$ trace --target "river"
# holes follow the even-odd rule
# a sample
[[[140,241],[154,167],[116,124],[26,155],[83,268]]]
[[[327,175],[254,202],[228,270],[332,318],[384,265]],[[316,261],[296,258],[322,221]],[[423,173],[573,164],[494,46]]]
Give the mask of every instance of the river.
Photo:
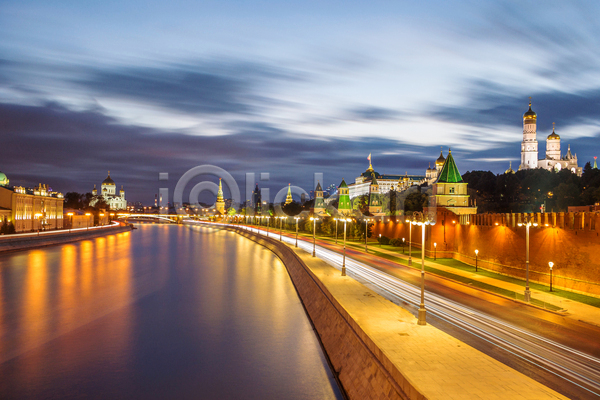
[[[342,399],[341,395],[311,325],[282,262],[268,250],[234,233],[209,227],[154,224],[139,224],[137,230],[69,244],[0,255],[0,399],[13,399]]]

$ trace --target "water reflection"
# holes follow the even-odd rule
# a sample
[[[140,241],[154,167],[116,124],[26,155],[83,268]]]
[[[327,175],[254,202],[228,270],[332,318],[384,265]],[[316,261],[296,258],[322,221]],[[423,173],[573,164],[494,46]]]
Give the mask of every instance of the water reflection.
[[[258,245],[233,233],[207,228],[144,224],[135,231],[66,245],[0,256],[0,398],[251,398],[324,399],[340,397],[315,336],[283,264],[270,252]]]

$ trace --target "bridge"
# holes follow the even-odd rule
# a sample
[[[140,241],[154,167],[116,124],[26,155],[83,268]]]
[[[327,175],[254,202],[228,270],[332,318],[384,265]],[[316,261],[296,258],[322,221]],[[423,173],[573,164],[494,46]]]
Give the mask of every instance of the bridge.
[[[135,213],[118,213],[116,218],[131,221],[131,220],[142,221],[144,220],[149,221],[159,222],[176,223],[181,223],[184,218],[189,218],[189,215],[180,214],[157,214]]]

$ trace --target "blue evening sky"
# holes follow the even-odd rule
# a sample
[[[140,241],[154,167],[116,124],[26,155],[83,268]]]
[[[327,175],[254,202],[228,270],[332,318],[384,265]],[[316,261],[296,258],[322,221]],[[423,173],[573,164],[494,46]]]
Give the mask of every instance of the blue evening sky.
[[[169,172],[171,188],[186,170],[200,164],[213,164],[227,169],[243,185],[245,172],[271,172],[271,193],[290,182],[311,190],[313,172],[325,173],[325,185],[353,179],[366,169],[370,152],[377,172],[393,174],[424,174],[429,163],[451,147],[461,173],[471,170],[490,170],[497,173],[519,165],[523,114],[530,95],[537,115],[541,159],[554,121],[565,151],[568,143],[582,166],[600,152],[600,3],[593,1],[424,1],[300,1],[5,1],[0,6],[0,136],[4,149],[0,168],[14,183],[30,186],[42,181],[61,191],[88,191],[105,178],[107,169],[118,185],[124,184],[128,200],[152,202],[158,186],[157,172]]]

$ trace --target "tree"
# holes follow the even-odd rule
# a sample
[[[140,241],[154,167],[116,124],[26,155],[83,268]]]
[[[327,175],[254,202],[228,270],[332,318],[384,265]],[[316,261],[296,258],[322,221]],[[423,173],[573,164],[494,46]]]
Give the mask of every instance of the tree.
[[[408,213],[408,212],[423,211],[423,207],[427,205],[428,200],[428,196],[426,194],[418,192],[413,192],[406,197],[404,201],[404,211]]]
[[[64,205],[65,208],[79,209],[83,208],[83,203],[84,195],[76,192],[67,192],[64,197],[65,200]]]

